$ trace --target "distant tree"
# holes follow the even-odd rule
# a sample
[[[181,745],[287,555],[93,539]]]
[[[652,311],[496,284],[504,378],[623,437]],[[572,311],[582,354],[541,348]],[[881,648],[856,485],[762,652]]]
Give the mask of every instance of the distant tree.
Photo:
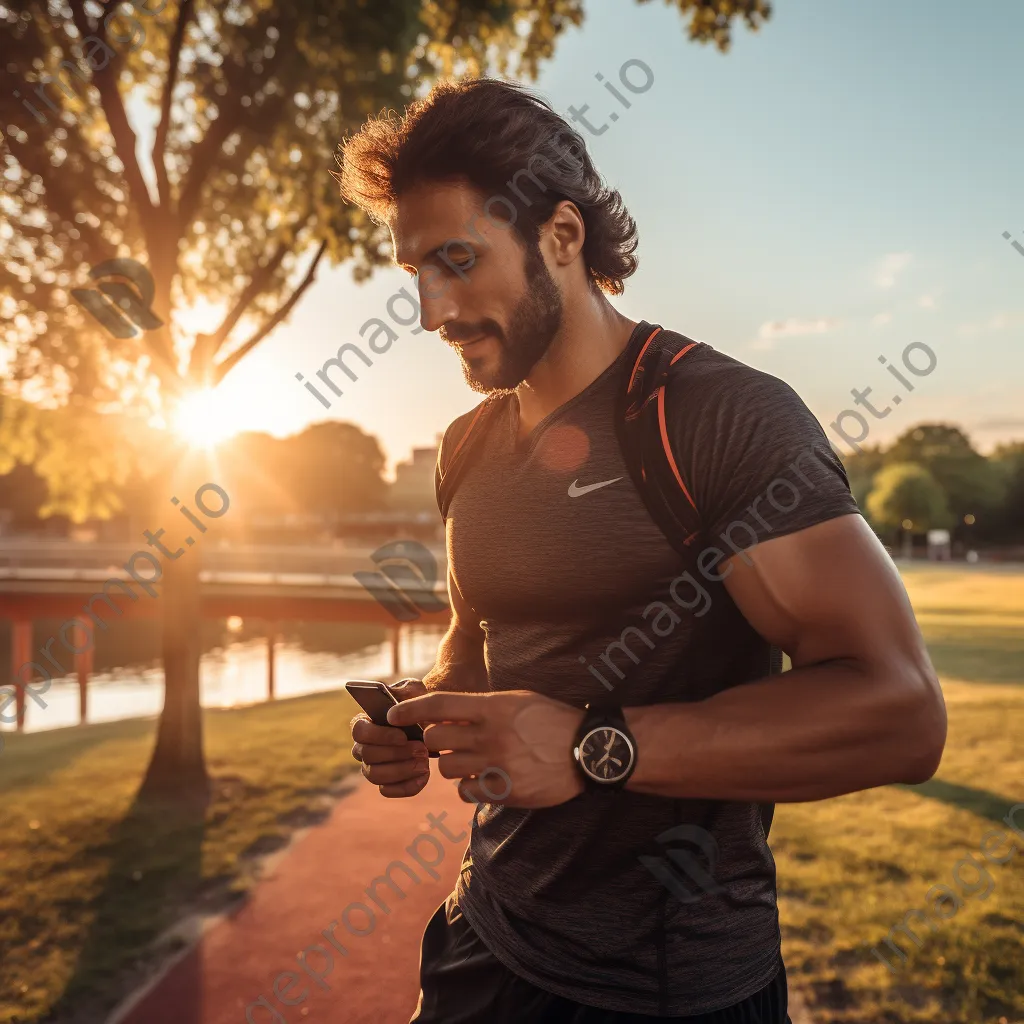
[[[915,463],[927,469],[944,491],[955,529],[962,534],[966,516],[973,516],[976,521],[983,522],[997,511],[1003,499],[1005,484],[998,470],[981,454],[974,449],[968,437],[958,426],[943,424],[922,424],[904,432],[886,452],[886,464]]]
[[[904,557],[909,557],[911,541],[913,534],[950,526],[952,520],[943,490],[929,471],[922,466],[912,463],[897,463],[884,467],[876,476],[874,486],[867,500],[867,512],[874,522],[902,536]]]
[[[325,422],[312,425],[301,433],[286,439],[289,485],[295,500],[303,509],[316,512],[331,520],[344,513],[369,511],[383,508],[386,502],[386,485],[383,478],[385,457],[377,439],[351,424],[339,422]]]
[[[849,480],[852,493],[860,508],[864,511],[866,501],[872,487],[875,476],[885,463],[885,453],[881,444],[873,446],[863,446],[859,452],[841,455]]]
[[[1013,542],[1024,542],[1024,442],[1018,441],[997,446],[991,456],[990,461],[1002,480],[1004,491],[1004,497],[994,523],[992,531],[983,531],[985,536],[991,536],[995,539]]]
[[[260,432],[245,432],[220,445],[219,456],[224,468],[224,485],[237,505],[238,519],[242,525],[249,516],[296,514],[318,514],[331,523],[342,513],[365,511],[383,507],[386,487],[383,477],[385,457],[377,439],[351,424],[332,421],[312,425],[300,433],[282,439]]]

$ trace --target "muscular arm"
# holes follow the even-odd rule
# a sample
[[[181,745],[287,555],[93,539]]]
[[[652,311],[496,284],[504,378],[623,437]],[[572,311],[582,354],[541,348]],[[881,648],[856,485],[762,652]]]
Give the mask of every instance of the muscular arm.
[[[483,692],[488,690],[486,670],[483,653],[484,635],[476,613],[464,598],[449,567],[448,578],[448,587],[451,610],[451,622],[448,630],[439,645],[434,667],[422,678],[428,691],[438,690],[466,692]]]
[[[793,671],[725,691],[701,702],[626,709],[626,718],[638,742],[638,765],[626,788],[655,795],[764,802],[811,801],[890,783],[920,783],[931,777],[938,767],[947,731],[943,698],[902,582],[890,559],[860,515],[847,515],[762,543],[722,564],[719,570],[734,601],[759,634],[791,655]]]

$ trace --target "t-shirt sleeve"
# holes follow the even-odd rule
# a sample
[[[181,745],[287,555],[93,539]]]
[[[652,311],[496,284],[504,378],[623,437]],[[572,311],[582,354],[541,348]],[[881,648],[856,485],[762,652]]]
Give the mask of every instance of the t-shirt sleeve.
[[[840,516],[859,513],[844,468],[816,418],[788,383],[707,347],[679,374],[666,391],[666,420],[680,472],[697,509],[707,544],[722,537],[733,550],[745,548],[761,541],[789,534]]]

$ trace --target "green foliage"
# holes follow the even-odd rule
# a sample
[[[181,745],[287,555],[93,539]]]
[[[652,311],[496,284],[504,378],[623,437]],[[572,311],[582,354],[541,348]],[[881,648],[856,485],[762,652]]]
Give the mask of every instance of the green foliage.
[[[912,463],[893,463],[880,470],[875,479],[875,484],[867,500],[867,510],[873,520],[884,527],[899,529],[905,521],[910,521],[914,532],[951,526],[951,519],[944,492],[932,474],[922,466]]]
[[[10,473],[17,465],[30,466],[46,483],[46,495],[37,512],[41,516],[64,515],[76,523],[92,517],[107,518],[122,509],[119,493],[130,481],[150,471],[154,465],[147,457],[147,443],[154,440],[154,432],[144,424],[128,417],[102,414],[83,401],[74,399],[61,410],[47,409],[8,397],[0,402],[0,473]]]
[[[886,454],[886,464],[911,462],[926,468],[942,488],[955,522],[962,523],[965,515],[972,514],[980,521],[997,508],[1004,495],[1004,485],[999,473],[988,460],[974,449],[964,432],[956,426],[943,424],[922,424],[907,431],[896,440]]]
[[[373,113],[402,108],[441,76],[495,73],[534,80],[562,32],[584,20],[583,0],[251,0],[153,0],[106,23],[115,6],[108,0],[25,0],[0,7],[0,109],[2,178],[0,239],[2,340],[9,354],[7,393],[62,406],[78,399],[106,412],[165,413],[187,387],[215,383],[283,320],[313,281],[319,261],[349,262],[357,282],[390,261],[390,237],[356,208],[340,202],[334,178],[336,145]],[[164,325],[135,338],[113,339],[69,297],[72,288],[92,286],[88,269],[111,258],[134,258],[147,267],[155,283],[152,312]],[[736,20],[757,29],[770,12],[762,0],[675,0],[694,40],[727,50]],[[140,158],[125,98],[146,99],[160,116],[148,162]],[[53,456],[46,473],[83,507],[99,494],[85,477]],[[179,314],[201,298],[222,310],[222,323],[207,334],[186,329]],[[85,489],[77,500],[67,490],[78,481]]]
[[[853,496],[862,510],[866,507],[866,501],[872,487],[875,476],[885,463],[886,459],[885,452],[880,444],[873,447],[863,447],[860,452],[844,456],[843,460]]]
[[[996,532],[1016,541],[1024,541],[1024,442],[1019,441],[998,446],[991,456],[991,462],[1001,481],[1004,495],[1004,499],[993,523]]]
[[[237,508],[236,520],[243,522],[251,515],[316,514],[329,518],[345,512],[359,512],[382,508],[385,503],[386,486],[382,476],[385,459],[377,440],[351,424],[328,422],[311,426],[299,434],[280,439],[261,433],[245,433],[224,444],[218,451],[224,477],[222,482]]]

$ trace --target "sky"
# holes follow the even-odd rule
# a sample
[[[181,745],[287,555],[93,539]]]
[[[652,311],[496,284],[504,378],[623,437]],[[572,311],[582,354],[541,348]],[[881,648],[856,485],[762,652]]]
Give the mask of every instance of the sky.
[[[1020,130],[1024,83],[1018,50],[1024,35],[1024,4],[1003,0],[974,10],[958,0],[931,2],[775,0],[772,19],[757,34],[739,26],[729,54],[689,42],[679,12],[663,4],[588,0],[584,25],[565,32],[533,88],[563,116],[587,103],[591,125],[609,124],[601,135],[579,126],[600,172],[621,193],[639,228],[639,269],[613,303],[628,318],[660,324],[788,381],[836,441],[835,421],[856,437],[851,390],[874,389],[869,400],[892,412],[869,422],[868,444],[888,441],[922,420],[958,423],[986,451],[1001,440],[1024,438],[1024,257],[1011,243],[1024,244],[1024,145]],[[457,356],[436,335],[401,327],[399,339],[373,362],[327,411],[294,377],[308,378],[348,340],[368,351],[356,330],[370,317],[388,318],[387,301],[412,280],[396,266],[357,286],[345,265],[322,268],[290,319],[228,375],[218,396],[219,407],[237,429],[263,429],[282,436],[331,417],[352,422],[378,437],[392,467],[416,446],[432,445],[450,421],[480,401],[464,382]],[[629,60],[646,63],[654,78],[646,92],[631,94],[619,83],[620,71]],[[599,74],[631,99],[627,110],[606,91]],[[913,383],[912,392],[887,373],[883,358]],[[634,63],[624,73],[642,87],[645,73]],[[932,371],[915,378],[904,366],[904,353],[913,364]]]

